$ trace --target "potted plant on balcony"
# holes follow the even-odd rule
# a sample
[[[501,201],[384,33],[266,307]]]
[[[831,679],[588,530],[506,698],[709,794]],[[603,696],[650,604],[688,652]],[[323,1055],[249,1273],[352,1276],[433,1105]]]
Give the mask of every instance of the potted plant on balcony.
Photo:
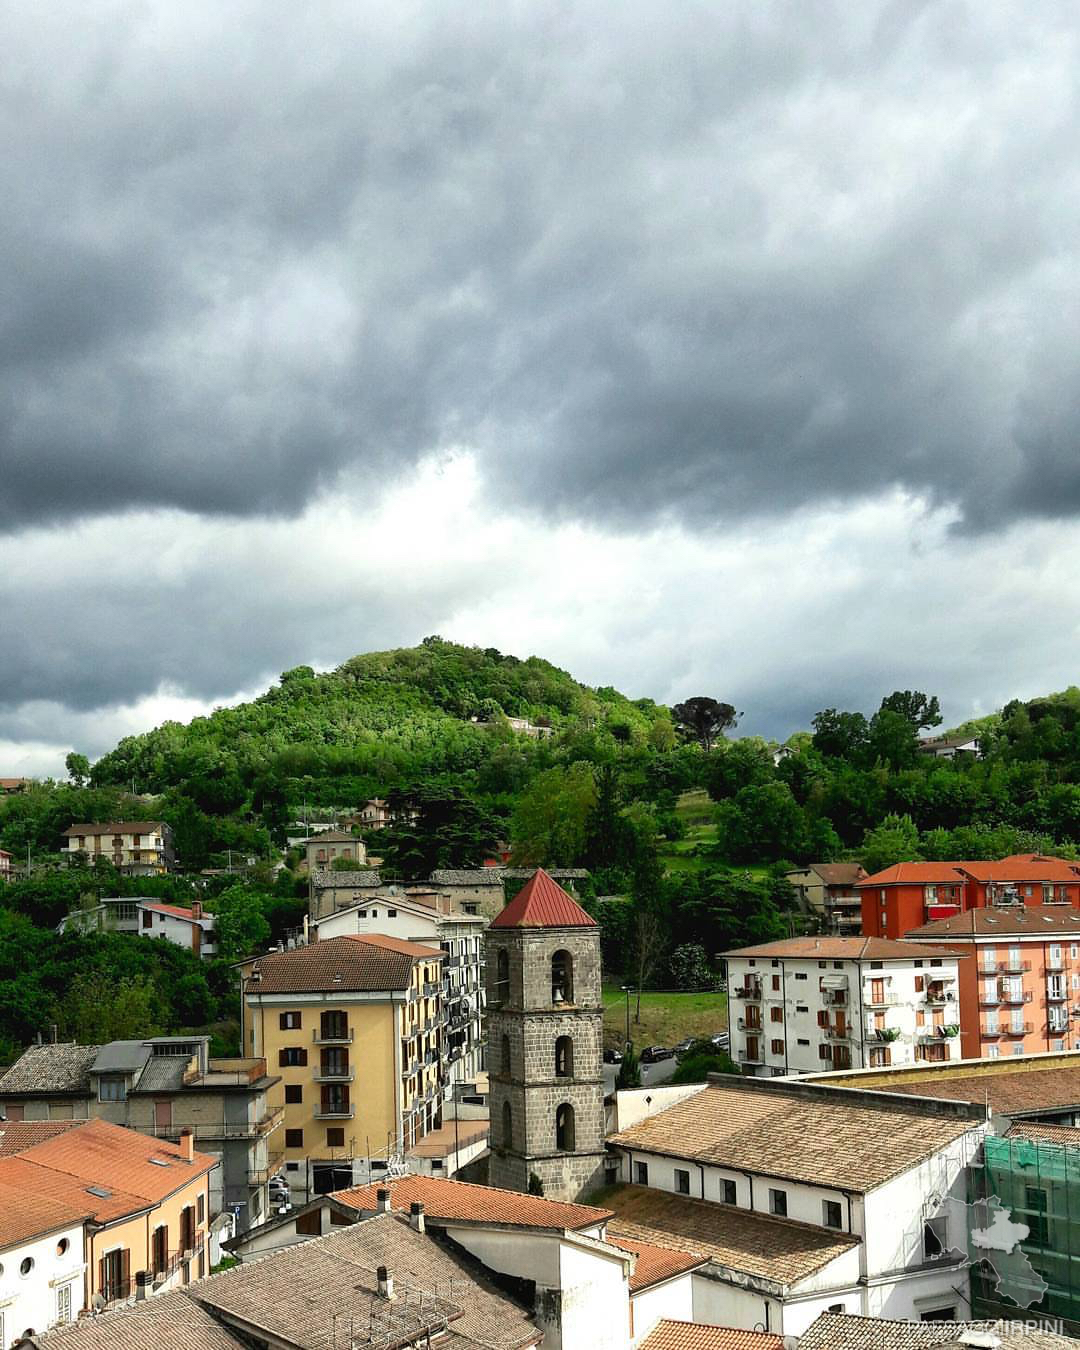
[[[877,1028],[877,1036],[880,1041],[887,1043],[895,1042],[901,1034],[899,1028]]]
[[[960,1026],[957,1024],[947,1024],[941,1028],[941,1035],[945,1038],[954,1038],[960,1034]]]

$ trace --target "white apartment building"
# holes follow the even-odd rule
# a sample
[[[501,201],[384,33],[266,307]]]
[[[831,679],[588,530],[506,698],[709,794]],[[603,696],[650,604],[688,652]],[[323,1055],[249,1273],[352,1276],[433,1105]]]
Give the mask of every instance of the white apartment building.
[[[166,822],[158,820],[81,823],[72,825],[63,832],[62,850],[69,855],[82,854],[90,859],[105,858],[120,870],[133,875],[156,875],[168,872],[175,863],[172,828]]]
[[[962,1029],[958,988],[958,962],[968,959],[953,951],[920,943],[875,938],[822,936],[779,941],[726,953],[730,1053],[745,1075],[765,1077],[864,1067],[881,1067],[926,1061],[944,1062],[960,1058]]]
[[[443,1001],[447,1018],[446,1094],[452,1095],[455,1082],[472,1082],[484,1067],[483,1014],[483,937],[488,921],[483,916],[444,912],[432,905],[422,904],[404,895],[382,895],[341,909],[309,924],[309,936],[316,941],[341,936],[379,934],[442,950],[447,955],[442,964]]]
[[[41,1333],[57,1325],[75,1321],[83,1308],[85,1260],[83,1220],[72,1212],[70,1204],[0,1183],[0,1314],[0,1350],[5,1350],[30,1331]]]
[[[625,1236],[708,1256],[709,1264],[694,1274],[693,1321],[798,1336],[824,1311],[913,1320],[963,1318],[970,1314],[966,1257],[967,1233],[958,1230],[965,1210],[966,1171],[989,1127],[985,1107],[882,1092],[832,1088],[795,1079],[777,1080],[714,1075],[699,1093],[608,1138],[618,1160],[613,1179],[628,1183],[605,1198],[616,1214],[607,1226],[610,1241]]]
[[[204,911],[199,901],[193,901],[189,908],[169,904],[150,897],[106,897],[90,909],[73,911],[60,922],[56,931],[113,931],[166,940],[189,950],[204,959],[210,960],[217,952],[214,915]]]

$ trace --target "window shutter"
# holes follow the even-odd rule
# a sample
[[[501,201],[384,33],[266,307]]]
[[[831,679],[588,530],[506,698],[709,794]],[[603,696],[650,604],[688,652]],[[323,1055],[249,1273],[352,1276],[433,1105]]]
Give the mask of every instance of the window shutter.
[[[104,1299],[106,1295],[106,1284],[107,1278],[106,1261],[104,1257],[99,1260],[98,1279],[98,1291]]]
[[[123,1296],[127,1296],[130,1292],[130,1249],[125,1248],[122,1252],[121,1273],[121,1279],[122,1287],[121,1292]]]
[[[916,975],[914,979],[914,987],[916,992],[923,992],[924,988],[924,977],[921,975]]]
[[[284,1011],[279,1014],[279,1029],[286,1029],[288,1025],[288,1016]]]
[[[287,1057],[285,1048],[280,1048],[278,1055],[278,1067],[284,1067],[287,1063]]]
[[[302,1048],[299,1052],[299,1063],[302,1067],[307,1065],[307,1050]]]

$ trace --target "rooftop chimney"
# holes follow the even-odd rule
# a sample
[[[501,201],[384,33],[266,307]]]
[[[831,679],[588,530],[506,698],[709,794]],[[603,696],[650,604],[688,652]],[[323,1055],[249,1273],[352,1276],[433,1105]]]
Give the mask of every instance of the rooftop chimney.
[[[193,1146],[193,1134],[190,1128],[185,1128],[181,1130],[179,1138],[179,1146],[181,1154],[185,1161],[189,1163],[193,1162],[194,1147]]]
[[[393,1278],[389,1273],[385,1266],[380,1265],[377,1269],[378,1290],[379,1296],[387,1300],[393,1300],[394,1296],[394,1285]]]
[[[143,1270],[136,1273],[135,1280],[135,1297],[136,1301],[141,1301],[146,1299],[152,1280],[152,1275],[150,1271]]]
[[[425,1216],[423,1203],[414,1201],[410,1206],[410,1224],[413,1229],[422,1234],[425,1232]]]
[[[193,919],[201,919],[203,915],[201,900],[193,900],[191,904],[191,913]]]
[[[390,1189],[383,1187],[379,1187],[376,1194],[377,1208],[380,1212],[389,1212],[391,1208],[391,1200]]]

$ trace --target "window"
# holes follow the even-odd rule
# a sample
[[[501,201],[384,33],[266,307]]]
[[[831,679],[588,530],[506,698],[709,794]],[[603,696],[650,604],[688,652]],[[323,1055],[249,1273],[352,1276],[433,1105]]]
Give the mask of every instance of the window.
[[[806,972],[796,972],[795,977],[796,981],[802,980],[806,980],[808,976]]]
[[[948,1247],[948,1235],[947,1218],[943,1216],[936,1216],[924,1222],[923,1244],[924,1258],[930,1260],[938,1258],[946,1254]]]
[[[512,1115],[511,1105],[509,1101],[504,1101],[502,1109],[502,1148],[508,1149],[513,1147],[513,1138]]]
[[[648,1166],[646,1162],[635,1161],[633,1165],[634,1180],[635,1184],[647,1186],[649,1181],[648,1174]]]
[[[556,1039],[554,1063],[556,1077],[573,1077],[573,1042],[570,1036],[561,1036]]]
[[[472,915],[478,915],[478,905],[473,902],[465,902],[462,907],[465,914]]]
[[[203,1224],[205,1217],[205,1196],[201,1193],[197,1196],[196,1205],[196,1220],[199,1225]]]
[[[303,1099],[303,1088],[301,1084],[286,1084],[284,1092],[284,1100],[286,1104],[301,1104]]]
[[[823,1220],[826,1227],[837,1229],[843,1229],[842,1207],[840,1202],[829,1200],[823,1200]]]
[[[556,1126],[555,1135],[556,1149],[560,1151],[573,1151],[575,1147],[575,1128],[574,1107],[568,1103],[564,1103],[556,1109]]]
[[[771,984],[773,992],[779,992],[781,985],[780,976],[774,974],[771,978]]]
[[[1047,1211],[1048,1205],[1048,1196],[1046,1191],[1039,1187],[1027,1186],[1025,1190],[1025,1208],[1023,1217],[1029,1227],[1029,1241],[1044,1247],[1049,1246],[1049,1231]]]
[[[770,1008],[770,1020],[775,1023],[779,1023],[783,1022],[784,1016],[783,1008],[778,1006],[774,1006]]]
[[[20,1264],[19,1272],[22,1277],[26,1277],[30,1274],[34,1267],[35,1261],[30,1257],[25,1257]]]
[[[168,1244],[168,1225],[161,1225],[153,1231],[151,1246],[151,1264],[152,1274],[161,1275],[165,1274],[168,1268],[169,1249]]]
[[[99,1287],[103,1298],[108,1302],[127,1297],[130,1292],[130,1253],[128,1249],[117,1248],[107,1253],[99,1262]]]
[[[279,1067],[301,1067],[307,1065],[307,1052],[305,1048],[295,1047],[284,1047],[279,1050]]]
[[[304,1133],[303,1129],[294,1128],[285,1130],[285,1144],[286,1148],[302,1148],[304,1140]]]
[[[925,1311],[920,1313],[920,1321],[925,1322],[952,1321],[956,1321],[956,1309],[954,1305]]]
[[[397,909],[387,909],[387,918],[393,918],[397,917]]]
[[[69,1239],[65,1238],[59,1239],[61,1240],[57,1243],[56,1252],[57,1257],[63,1257],[69,1249],[70,1245]]]
[[[320,1038],[324,1040],[334,1039],[339,1040],[348,1040],[349,1036],[346,1015],[344,1011],[336,1010],[329,1010],[321,1013],[320,1024]]]
[[[721,1179],[721,1200],[723,1204],[733,1205],[737,1205],[737,1192],[736,1181],[729,1179]]]
[[[500,1067],[503,1074],[509,1076],[511,1072],[511,1049],[509,1035],[503,1034],[501,1040],[501,1052]]]
[[[67,1323],[72,1321],[72,1286],[70,1282],[57,1288],[57,1320],[61,1323]]]
[[[297,1029],[301,1029],[301,1013],[298,1011],[286,1011],[279,1014],[279,1029],[286,1030]]]
[[[99,1077],[99,1101],[125,1101],[127,1096],[127,1085],[126,1078],[119,1076]]]
[[[808,1047],[810,1043],[809,1038],[797,1038],[797,1045],[801,1047]]]
[[[335,1148],[340,1148],[344,1147],[345,1139],[344,1127],[328,1127],[326,1131],[326,1143],[328,1147]]]
[[[678,1194],[690,1195],[690,1174],[688,1170],[676,1168],[674,1172],[675,1189]]]
[[[508,953],[504,948],[497,952],[496,969],[496,981],[494,996],[496,1003],[508,1002],[510,990],[509,957]]]
[[[786,1217],[787,1213],[787,1196],[785,1191],[778,1189],[770,1188],[769,1194],[770,1200],[770,1213],[777,1216]]]
[[[796,1013],[807,1013],[809,1010],[808,1005],[796,1004]]]
[[[572,1004],[574,1000],[573,979],[573,959],[568,951],[560,950],[553,955],[551,961],[552,1004],[564,1003]]]
[[[781,1039],[773,1039],[771,1042],[771,1052],[776,1055],[784,1055],[784,1041]]]
[[[827,962],[823,960],[820,960],[816,963],[819,969],[827,969]]]

